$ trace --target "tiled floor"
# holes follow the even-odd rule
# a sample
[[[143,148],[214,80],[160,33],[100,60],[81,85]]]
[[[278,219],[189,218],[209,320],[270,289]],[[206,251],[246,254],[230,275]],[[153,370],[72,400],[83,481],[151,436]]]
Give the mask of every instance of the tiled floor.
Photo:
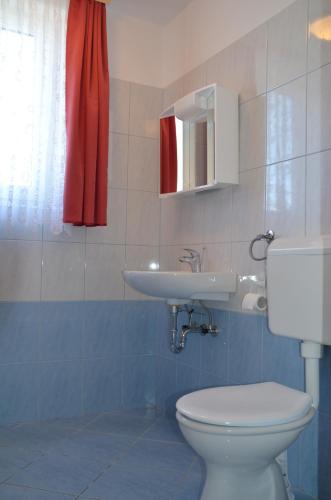
[[[196,455],[184,442],[175,422],[156,415],[153,411],[135,410],[114,412],[91,417],[65,419],[0,428],[0,500],[55,500],[76,499],[123,500],[199,500],[204,473]],[[295,500],[305,500],[303,496]]]

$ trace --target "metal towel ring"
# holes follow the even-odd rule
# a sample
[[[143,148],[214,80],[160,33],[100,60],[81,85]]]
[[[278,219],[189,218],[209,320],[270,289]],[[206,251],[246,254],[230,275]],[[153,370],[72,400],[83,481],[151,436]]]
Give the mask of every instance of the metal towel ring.
[[[255,237],[251,242],[249,248],[249,254],[251,258],[255,261],[263,261],[267,259],[267,256],[261,257],[260,258],[255,256],[253,252],[253,248],[255,243],[259,241],[265,240],[266,241],[268,245],[274,240],[275,236],[275,235],[274,231],[270,230],[269,230],[264,234],[260,234]]]

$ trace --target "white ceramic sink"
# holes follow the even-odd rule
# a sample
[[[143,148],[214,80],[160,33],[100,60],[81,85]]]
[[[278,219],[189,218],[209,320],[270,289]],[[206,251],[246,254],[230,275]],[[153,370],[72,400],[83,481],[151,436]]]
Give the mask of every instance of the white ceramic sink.
[[[134,289],[146,295],[168,299],[193,300],[206,300],[225,301],[229,299],[229,293],[236,292],[236,275],[230,272],[205,272],[197,273],[170,271],[166,272],[150,271],[130,271],[123,271],[124,280]]]

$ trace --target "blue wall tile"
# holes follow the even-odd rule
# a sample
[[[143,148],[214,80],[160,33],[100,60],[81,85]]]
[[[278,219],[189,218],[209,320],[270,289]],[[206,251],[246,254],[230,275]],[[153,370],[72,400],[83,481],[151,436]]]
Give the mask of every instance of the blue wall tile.
[[[199,378],[199,388],[201,389],[205,388],[214,387],[224,386],[224,380],[216,375],[212,373],[200,371]]]
[[[201,361],[200,365],[202,370],[205,372],[209,372],[214,375],[215,375],[222,381],[222,385],[227,384],[228,359],[227,355],[228,347],[228,313],[217,312],[219,313],[214,314],[214,322],[219,329],[219,333],[217,337],[212,337],[210,334],[201,339]]]
[[[320,362],[320,411],[327,414],[331,415],[331,347],[325,347],[323,357]]]
[[[52,360],[63,360],[76,358],[80,358],[82,354],[81,350],[82,334],[84,326],[84,314],[85,304],[77,302],[71,302],[63,303],[52,302],[41,304],[41,322],[39,340],[39,359],[43,361]]]
[[[331,416],[321,413],[320,412],[319,421],[319,457],[318,461],[319,471],[319,491],[318,500],[330,500],[331,496]]]
[[[158,335],[160,334],[158,329],[159,323],[157,316],[159,305],[157,302],[127,302],[124,306],[124,328],[122,336],[121,334],[122,344],[122,355],[139,354],[153,354],[157,351]]]
[[[300,459],[300,489],[315,498],[318,496],[318,419],[319,417],[317,413],[314,418],[307,428],[303,432],[300,437],[301,454]]]
[[[303,389],[303,364],[296,341],[274,336],[267,330],[265,317],[229,312],[213,311],[214,321],[221,330],[217,338],[190,333],[185,351],[178,355],[171,353],[168,346],[168,309],[163,302],[116,302],[17,304],[0,304],[0,396],[2,403],[0,410],[0,423],[41,418],[65,416],[108,411],[117,408],[151,405],[155,404],[168,415],[174,417],[176,400],[183,394],[205,387],[273,380],[298,389]],[[314,496],[316,489],[317,423],[315,422],[289,450],[289,472],[292,485]],[[327,456],[331,439],[331,348],[327,348],[321,364],[321,397],[320,464],[322,454],[324,463],[320,469],[321,500],[330,498],[331,486],[328,477],[330,462]],[[184,311],[179,316],[179,327],[188,320]]]
[[[39,321],[40,303],[0,303],[0,363],[36,361],[38,356],[38,352],[37,347],[38,343]]]
[[[43,419],[59,417],[69,417],[81,414],[81,396],[82,392],[81,381],[81,363],[78,359],[77,361],[46,362],[39,365],[39,418]]]
[[[122,358],[122,372],[123,394],[123,405],[127,408],[150,406],[155,404],[155,360],[153,356],[146,355],[144,356],[126,356]]]
[[[37,392],[38,370],[37,364],[33,363],[28,363],[24,364],[18,364],[0,365],[0,402],[0,423],[7,423],[24,420],[33,420],[38,418],[37,409]]]
[[[124,329],[124,304],[120,301],[114,301],[112,302],[89,302],[85,303],[85,327],[83,335],[83,355],[88,358],[103,357],[112,357],[119,356],[121,352],[121,339]]]
[[[288,386],[298,390],[304,390],[304,361],[300,354],[300,342],[296,340],[274,335],[269,330],[265,319],[263,319],[263,380],[268,381],[274,381]]]
[[[156,353],[163,357],[173,358],[173,354],[169,348],[169,328],[170,324],[169,319],[169,311],[168,307],[165,303],[159,302],[158,310],[157,315],[157,349]]]
[[[174,415],[176,397],[173,396],[176,391],[176,365],[175,354],[172,359],[165,358],[158,356],[155,363],[155,377],[156,403],[159,408],[163,410],[169,415]]]
[[[177,399],[183,395],[194,391],[199,389],[199,377],[200,373],[199,370],[183,364],[177,364],[176,381],[176,395]]]
[[[300,475],[301,452],[301,448],[299,438],[288,448],[288,473],[292,488],[300,488],[300,479],[301,473]]]
[[[91,413],[95,413],[112,410],[121,407],[122,403],[122,390],[121,367],[121,360],[119,356],[114,358],[83,360],[83,410],[85,414]]]
[[[229,383],[236,384],[243,384],[259,382],[261,378],[262,346],[262,319],[260,316],[235,313],[231,313],[229,324],[229,357],[228,361],[229,371]]]

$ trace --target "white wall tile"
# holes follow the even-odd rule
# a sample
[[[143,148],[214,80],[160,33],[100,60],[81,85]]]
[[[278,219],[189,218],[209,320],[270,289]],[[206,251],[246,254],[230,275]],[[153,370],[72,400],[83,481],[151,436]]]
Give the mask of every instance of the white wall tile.
[[[176,244],[176,241],[180,234],[180,218],[181,210],[180,212],[181,200],[178,198],[166,198],[161,200],[161,211],[160,234],[160,241],[161,245]]]
[[[206,63],[204,63],[194,69],[188,73],[183,77],[183,94],[185,95],[205,86],[206,86]]]
[[[126,248],[126,268],[130,270],[157,270],[159,267],[159,246],[127,245]]]
[[[121,188],[123,189],[127,188],[128,166],[128,142],[129,138],[128,135],[122,134],[110,133],[109,158],[108,181],[109,188]]]
[[[309,28],[308,51],[308,69],[312,70],[316,69],[325,64],[331,62],[331,41],[327,37],[323,36],[325,32],[330,32],[331,6],[330,0],[310,0],[309,11]]]
[[[259,233],[263,232],[265,226],[264,215],[265,187],[265,168],[262,167],[241,173],[239,186],[233,187],[233,241],[250,241]]]
[[[305,154],[306,148],[306,77],[302,77],[269,93],[267,99],[267,163],[275,163],[296,157]]]
[[[159,245],[160,213],[160,204],[158,196],[154,193],[131,190],[128,192],[127,215],[127,226],[126,243],[134,245]]]
[[[316,236],[320,234],[331,234],[331,151],[327,151],[307,157],[307,236]]]
[[[272,165],[266,168],[266,228],[274,231],[278,237],[293,237],[305,235],[305,201],[306,169],[306,161],[304,157],[282,163]]]
[[[112,189],[109,191],[108,208],[108,225],[104,227],[86,228],[86,238],[88,243],[102,243],[125,244],[126,222],[127,196],[127,190],[117,189]]]
[[[254,293],[261,292],[262,288],[257,285],[257,280],[261,282],[265,280],[265,263],[262,261],[258,262],[251,259],[249,255],[249,242],[240,242],[238,243],[232,243],[232,271],[238,274],[237,285],[237,292],[230,296],[230,301],[226,304],[226,308],[237,310],[242,310],[242,301],[246,293]],[[264,253],[264,245],[255,250],[258,256],[262,257]]]
[[[141,190],[155,192],[159,193],[159,150],[160,152],[159,140],[139,137],[134,136],[130,136],[129,141],[129,157],[128,180],[128,188],[131,189]]]
[[[70,224],[65,224],[63,230],[59,233],[55,233],[52,229],[48,224],[44,224],[43,229],[43,240],[46,241],[71,242],[85,243],[86,235],[86,227],[76,227]]]
[[[175,270],[180,270],[180,264],[178,259],[179,255],[179,252],[182,252],[182,247],[174,246],[160,245],[160,268],[162,271]]]
[[[110,131],[115,132],[127,134],[129,130],[129,119],[130,97],[130,84],[131,83],[116,79],[111,79],[110,86]]]
[[[41,297],[43,301],[58,300],[84,300],[84,267],[85,245],[78,243],[44,242],[43,247],[42,280],[42,286]]]
[[[41,242],[23,241],[14,241],[9,240],[5,241],[0,241],[0,301],[33,301],[40,300],[41,278],[41,262],[42,246]]]
[[[268,89],[274,88],[298,77],[304,74],[306,70],[307,30],[307,26],[308,0],[298,0],[271,19],[268,24]]]
[[[211,271],[218,272],[222,271],[226,272],[231,271],[231,243],[225,243],[211,244],[209,243],[203,246],[203,270],[207,272],[207,271]]]
[[[232,187],[211,191],[202,195],[201,200],[203,203],[203,217],[201,227],[201,237],[200,241],[205,242],[227,242],[231,241],[232,232],[233,216],[232,196],[233,192]]]
[[[207,193],[199,193],[175,199],[173,198],[162,200],[161,217],[161,234],[160,236],[161,244],[199,244],[204,238],[205,205]]]
[[[172,105],[174,103],[184,95],[184,91],[183,78],[179,78],[181,79],[177,80],[171,84],[165,89],[164,88],[163,99],[163,109],[165,109]]]
[[[124,283],[121,272],[125,267],[125,247],[121,245],[91,244],[86,244],[86,261],[85,284],[85,296],[86,300],[120,300],[124,298]]]
[[[266,97],[263,95],[241,105],[240,108],[240,170],[242,171],[261,166],[266,163]]]
[[[308,75],[308,96],[307,101],[308,105],[307,114],[307,143],[308,153],[317,152],[326,149],[331,148],[331,64],[326,66]]]
[[[150,87],[133,83],[131,86],[130,111],[130,118],[129,129],[130,135],[134,135],[142,137],[159,138],[159,117],[162,111],[163,95],[163,90],[154,87]]]
[[[266,92],[266,61],[267,55],[266,26],[262,25],[254,30],[208,61],[207,66],[207,83],[218,83],[238,93],[241,103]]]

